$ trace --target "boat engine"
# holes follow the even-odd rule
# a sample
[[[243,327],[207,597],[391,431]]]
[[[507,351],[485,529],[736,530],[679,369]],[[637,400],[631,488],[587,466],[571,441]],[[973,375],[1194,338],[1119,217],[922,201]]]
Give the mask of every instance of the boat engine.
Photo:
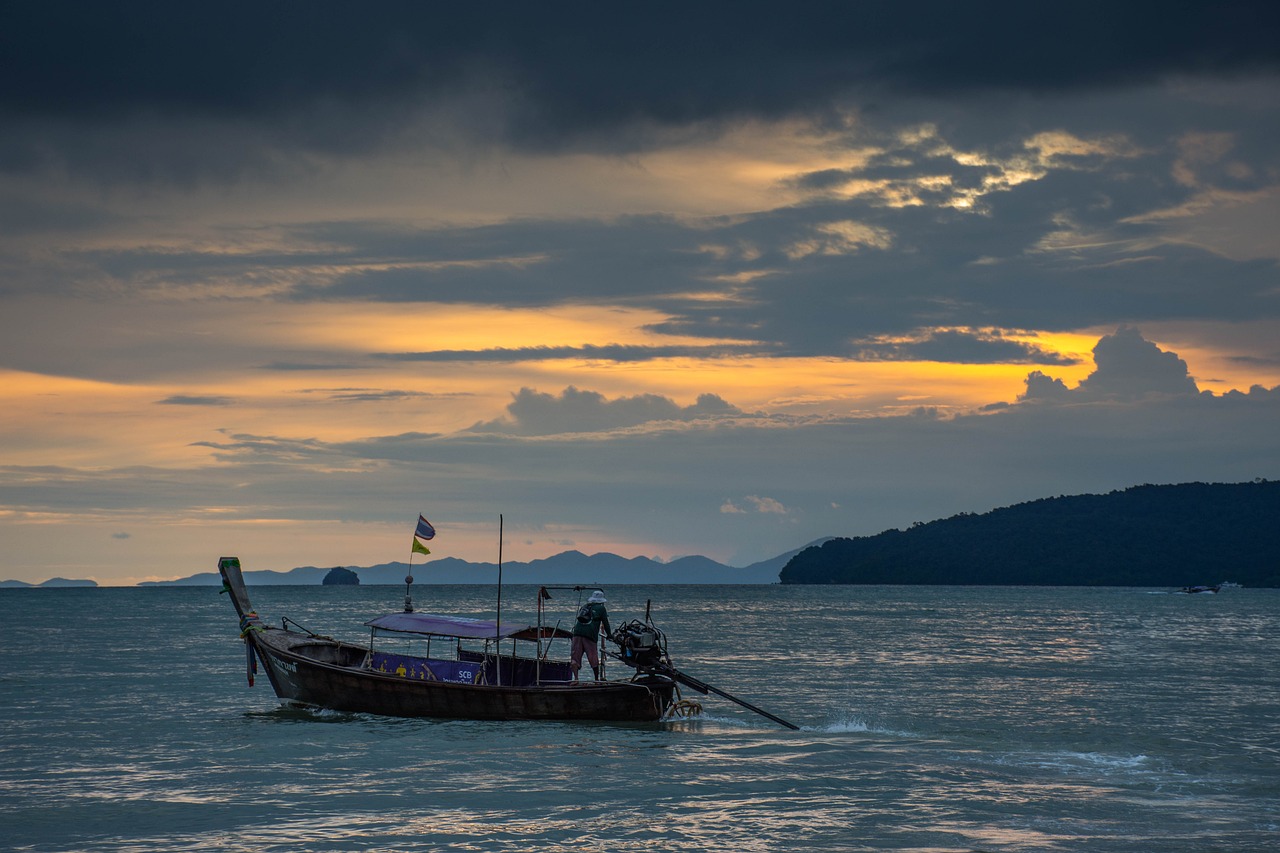
[[[665,638],[660,630],[651,624],[634,620],[618,627],[608,638],[620,648],[620,659],[629,666],[639,669],[648,669],[661,665],[664,655]]]

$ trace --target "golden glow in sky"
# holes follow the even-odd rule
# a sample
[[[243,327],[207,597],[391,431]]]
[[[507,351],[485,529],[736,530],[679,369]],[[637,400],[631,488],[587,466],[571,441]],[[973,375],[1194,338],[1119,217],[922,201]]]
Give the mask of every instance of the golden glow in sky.
[[[691,74],[653,105],[626,75],[598,101],[590,74],[564,80],[479,59],[442,92],[413,88],[354,109],[337,90],[263,107],[263,90],[209,112],[197,101],[171,110],[137,80],[115,80],[124,103],[47,120],[12,107],[0,172],[0,516],[14,577],[160,578],[206,570],[231,547],[262,569],[399,560],[403,520],[429,508],[448,536],[440,554],[492,559],[492,517],[507,512],[515,560],[572,548],[665,556],[698,553],[746,565],[828,535],[872,533],[898,523],[1060,493],[1182,478],[1225,479],[1280,475],[1268,421],[1280,375],[1275,307],[1279,168],[1263,113],[1275,103],[1272,76],[1220,82],[1216,92],[1149,81],[1032,97],[979,90],[887,95],[839,61],[828,70],[849,84],[824,91],[823,58],[802,50],[800,63],[733,99],[735,83]],[[1176,441],[1142,441],[1153,430],[1181,429]],[[41,103],[55,115],[85,93]]]

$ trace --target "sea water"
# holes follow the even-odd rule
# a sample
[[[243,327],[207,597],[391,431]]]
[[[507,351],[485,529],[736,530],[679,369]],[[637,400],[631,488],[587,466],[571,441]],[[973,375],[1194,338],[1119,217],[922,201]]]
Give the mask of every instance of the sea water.
[[[650,725],[412,720],[280,708],[263,673],[249,689],[232,603],[214,587],[0,590],[0,849],[31,851],[1092,851],[1268,851],[1280,848],[1280,590],[1230,589],[1216,595],[1116,588],[800,587],[776,586],[609,587],[613,623],[643,616],[647,601],[680,669],[801,727],[793,732],[724,699],[683,691],[705,708],[700,718]],[[402,606],[402,587],[251,587],[256,610],[274,625],[285,615],[319,633],[361,642],[363,621]],[[419,610],[493,617],[494,588],[418,586]],[[531,614],[535,589],[505,587],[504,615]],[[552,617],[570,621],[577,603],[573,593],[548,601]]]

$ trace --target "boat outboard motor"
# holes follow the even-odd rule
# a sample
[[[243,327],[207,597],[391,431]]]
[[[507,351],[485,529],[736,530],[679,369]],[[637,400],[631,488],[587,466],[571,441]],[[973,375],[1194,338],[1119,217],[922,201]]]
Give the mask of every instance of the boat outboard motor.
[[[661,664],[663,658],[662,637],[661,632],[652,625],[635,620],[619,626],[608,638],[619,646],[621,659],[626,665],[639,669],[649,669]]]
[[[722,690],[678,670],[670,661],[665,634],[651,622],[646,608],[646,621],[633,620],[620,626],[609,635],[609,639],[619,647],[620,653],[616,657],[647,677],[666,678],[692,688],[703,694],[714,693],[793,730],[799,728],[795,725]]]

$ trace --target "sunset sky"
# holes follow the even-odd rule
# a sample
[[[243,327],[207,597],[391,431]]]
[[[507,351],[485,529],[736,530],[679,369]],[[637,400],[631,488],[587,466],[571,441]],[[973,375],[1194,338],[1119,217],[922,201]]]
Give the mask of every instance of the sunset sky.
[[[569,549],[669,558],[693,553],[744,566],[830,535],[859,535],[1038,498],[1162,483],[1280,478],[1280,7],[1270,3],[855,3],[611,4],[53,3],[0,5],[0,579],[89,578],[111,586],[214,570],[219,555],[238,554],[248,570],[406,561],[418,512],[436,524],[433,555],[496,561],[498,514],[506,516],[505,559],[531,560]]]

